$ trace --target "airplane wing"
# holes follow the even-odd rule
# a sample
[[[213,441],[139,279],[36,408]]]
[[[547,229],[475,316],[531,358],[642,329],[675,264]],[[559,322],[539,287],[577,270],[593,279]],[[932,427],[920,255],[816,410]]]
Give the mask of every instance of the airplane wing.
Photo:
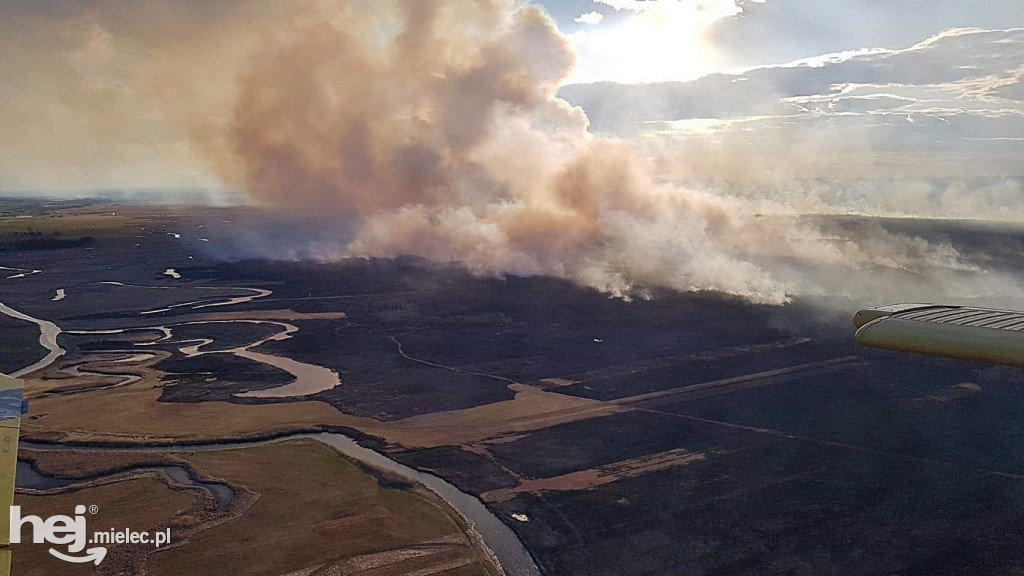
[[[895,304],[859,310],[855,315],[856,341],[865,346],[907,352],[914,352],[958,359],[1024,367],[1024,312],[1006,310],[927,304]]]
[[[21,416],[23,412],[23,382],[0,373],[0,512],[0,572],[0,576],[9,576],[11,567],[10,530],[10,516],[8,512],[13,504],[17,465],[18,442]]]

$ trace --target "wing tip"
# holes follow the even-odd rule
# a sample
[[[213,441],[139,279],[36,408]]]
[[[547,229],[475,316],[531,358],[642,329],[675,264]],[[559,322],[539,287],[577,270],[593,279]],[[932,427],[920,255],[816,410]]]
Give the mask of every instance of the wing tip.
[[[956,359],[1024,367],[1024,329],[1016,329],[1024,324],[1024,313],[1019,312],[969,307],[926,304],[900,304],[883,306],[861,310],[854,317],[856,344],[872,348],[924,354]],[[1009,322],[1018,322],[1010,328],[997,328]]]
[[[854,327],[858,330],[864,326],[878,319],[895,315],[901,313],[936,307],[937,305],[929,303],[897,303],[877,306],[863,309],[856,312],[853,317],[853,321]]]

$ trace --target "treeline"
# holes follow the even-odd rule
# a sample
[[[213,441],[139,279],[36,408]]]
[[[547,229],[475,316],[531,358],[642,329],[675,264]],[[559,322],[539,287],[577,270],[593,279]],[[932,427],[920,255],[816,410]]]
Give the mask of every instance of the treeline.
[[[16,232],[0,235],[0,251],[33,250],[62,249],[82,247],[91,244],[96,240],[91,236],[86,236],[71,238],[63,237],[60,232],[54,232],[47,234],[37,231],[30,230],[23,232]]]

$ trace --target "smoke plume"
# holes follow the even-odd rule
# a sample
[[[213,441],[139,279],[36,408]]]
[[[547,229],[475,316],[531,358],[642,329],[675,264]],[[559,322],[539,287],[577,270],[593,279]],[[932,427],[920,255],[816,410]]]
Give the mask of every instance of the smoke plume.
[[[715,290],[743,296],[760,303],[781,303],[807,288],[799,279],[764,264],[766,259],[795,258],[829,266],[900,268],[909,257],[950,269],[964,268],[954,249],[889,238],[862,243],[821,241],[822,232],[780,205],[770,220],[757,213],[764,204],[659,182],[651,159],[638,157],[629,141],[591,136],[584,112],[554,95],[559,84],[572,70],[574,55],[566,40],[542,9],[505,0],[453,1],[398,0],[374,3],[371,10],[350,4],[301,4],[303,23],[264,46],[240,80],[237,100],[216,165],[223,176],[269,204],[320,214],[335,213],[354,221],[353,237],[339,256],[418,256],[437,261],[457,261],[482,274],[549,274],[626,297],[654,286],[680,290]]]
[[[0,70],[13,86],[0,101],[0,119],[32,137],[23,142],[0,142],[0,175],[24,173],[53,180],[53,187],[101,172],[100,182],[175,176],[178,182],[202,181],[205,166],[222,182],[280,210],[345,223],[344,241],[328,239],[330,227],[309,234],[311,246],[273,246],[272,253],[330,258],[412,255],[442,262],[458,262],[481,274],[555,275],[626,298],[657,288],[719,291],[777,305],[794,296],[860,292],[881,299],[910,286],[923,294],[1023,294],[1014,276],[988,274],[941,237],[924,239],[876,227],[835,228],[801,216],[822,206],[841,210],[845,205],[896,206],[911,215],[936,195],[924,192],[883,199],[852,189],[807,189],[780,169],[753,186],[681,185],[677,176],[699,164],[757,177],[742,129],[716,146],[681,158],[677,148],[661,153],[657,142],[640,133],[594,136],[585,112],[557,95],[575,62],[572,47],[541,7],[513,0],[233,0],[211,3],[200,0],[117,0],[17,2],[5,6],[0,26]],[[781,158],[814,158],[815,146],[797,140],[776,143]],[[967,190],[959,196],[946,195],[952,206],[969,206],[976,198]],[[39,97],[59,93],[60,102]],[[715,91],[697,91],[714,100]]]

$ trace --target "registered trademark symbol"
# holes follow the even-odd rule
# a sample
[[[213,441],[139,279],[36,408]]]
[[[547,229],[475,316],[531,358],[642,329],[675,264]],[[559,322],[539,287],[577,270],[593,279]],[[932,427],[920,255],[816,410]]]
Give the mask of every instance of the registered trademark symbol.
[[[89,514],[94,515],[98,513],[99,509],[100,508],[96,505],[90,505],[89,508]]]

